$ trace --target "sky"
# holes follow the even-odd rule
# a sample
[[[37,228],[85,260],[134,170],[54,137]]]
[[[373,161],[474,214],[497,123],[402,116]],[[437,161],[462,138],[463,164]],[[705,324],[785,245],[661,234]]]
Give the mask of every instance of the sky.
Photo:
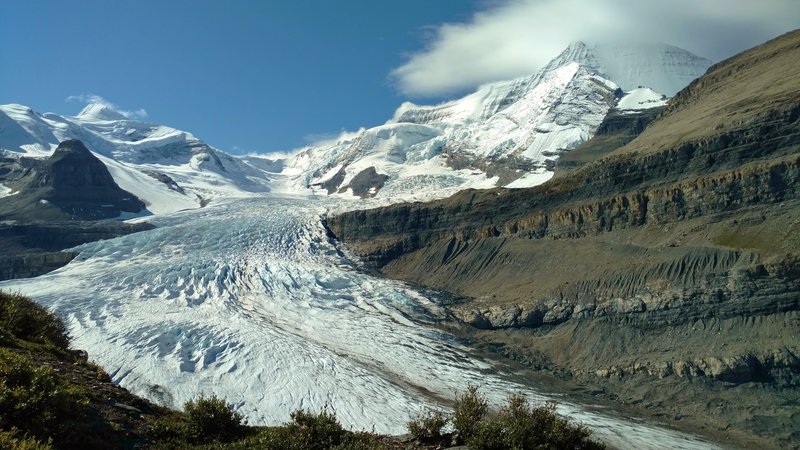
[[[217,148],[236,154],[286,151],[333,137],[344,131],[385,123],[402,102],[433,103],[463,95],[482,83],[532,74],[573,40],[667,42],[716,61],[800,26],[800,3],[796,0],[410,0],[395,2],[368,0],[304,0],[282,1],[208,0],[140,0],[133,2],[86,0],[2,0],[0,8],[0,103],[22,103],[37,111],[75,115],[89,102],[104,102],[128,116],[189,131]]]

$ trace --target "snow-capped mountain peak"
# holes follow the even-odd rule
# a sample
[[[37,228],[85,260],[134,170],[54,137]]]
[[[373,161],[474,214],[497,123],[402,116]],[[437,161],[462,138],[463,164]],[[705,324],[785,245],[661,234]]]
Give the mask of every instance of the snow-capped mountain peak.
[[[641,86],[645,86],[671,97],[693,80],[703,74],[713,62],[683,49],[663,43],[647,44],[594,44],[578,41],[572,43],[546,66],[545,71],[553,70],[570,62],[576,62],[619,85],[626,92]]]
[[[125,115],[104,104],[98,103],[91,103],[84,107],[76,117],[82,120],[108,121],[125,120],[129,119]]]
[[[574,42],[535,75],[481,85],[475,92],[458,99],[426,107],[405,101],[384,125],[360,131],[357,136],[320,146],[305,149],[284,165],[285,173],[297,176],[295,189],[309,188],[327,193],[385,198],[389,201],[441,197],[469,187],[526,187],[542,183],[552,176],[555,160],[564,152],[576,147],[590,138],[610,109],[616,106],[624,91],[633,91],[618,108],[622,110],[646,109],[665,105],[666,96],[673,95],[706,70],[712,62],[682,49],[664,44],[606,45]]]
[[[616,104],[618,88],[616,84],[599,76],[577,62],[569,62],[527,77],[483,85],[476,92],[459,99],[432,106],[404,103],[386,124],[363,131],[356,137],[325,146],[307,149],[286,163],[286,171],[299,175],[296,188],[310,187],[328,194],[338,193],[347,196],[377,197],[392,201],[400,199],[422,199],[446,196],[464,188],[486,188],[498,186],[525,187],[542,183],[552,176],[553,164],[558,155],[589,139],[608,111]]]

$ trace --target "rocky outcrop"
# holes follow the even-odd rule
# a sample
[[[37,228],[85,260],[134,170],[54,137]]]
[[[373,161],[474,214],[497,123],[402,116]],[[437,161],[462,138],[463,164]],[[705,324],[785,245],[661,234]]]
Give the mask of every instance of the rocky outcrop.
[[[32,223],[0,222],[0,280],[16,278],[25,278],[37,276],[54,270],[67,264],[76,257],[78,253],[61,251],[89,242],[117,237],[154,228],[149,223],[128,223],[112,221],[91,222],[83,221],[70,221],[68,222],[44,222]]]
[[[113,218],[125,213],[139,213],[145,210],[145,204],[135,196],[119,187],[104,164],[87,149],[80,140],[68,140],[61,143],[49,158],[42,160],[23,158],[6,162],[1,179],[4,184],[13,187],[18,194],[5,198],[0,208],[0,217],[5,219],[26,220],[91,220]]]
[[[22,254],[3,255],[0,259],[0,280],[20,278],[29,278],[41,275],[59,268],[67,264],[78,255],[71,252],[30,252],[32,253]]]

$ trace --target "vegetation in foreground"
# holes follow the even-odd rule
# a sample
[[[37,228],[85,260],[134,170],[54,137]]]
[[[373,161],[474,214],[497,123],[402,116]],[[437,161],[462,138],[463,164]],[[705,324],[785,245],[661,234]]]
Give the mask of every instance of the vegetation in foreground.
[[[409,439],[345,430],[337,419],[335,413],[326,408],[319,412],[299,410],[292,413],[289,422],[279,427],[249,427],[242,416],[223,400],[215,396],[202,396],[185,404],[183,412],[169,410],[150,403],[111,383],[109,375],[88,360],[84,352],[71,350],[63,323],[49,311],[21,295],[0,292],[0,448],[18,450],[140,448],[170,449],[183,448],[208,449],[343,450],[422,449],[443,448],[455,444],[465,444],[474,449],[557,449],[561,448],[594,449],[604,447],[589,440],[589,431],[558,416],[553,404],[532,409],[522,396],[512,396],[506,406],[496,413],[490,413],[486,401],[473,386],[457,398],[453,412],[434,411],[408,423]]]

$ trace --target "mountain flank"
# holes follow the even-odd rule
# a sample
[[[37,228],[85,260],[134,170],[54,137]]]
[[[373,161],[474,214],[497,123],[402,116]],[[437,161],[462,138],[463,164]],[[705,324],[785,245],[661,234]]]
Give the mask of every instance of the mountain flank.
[[[60,143],[51,156],[45,159],[23,158],[8,158],[0,161],[0,182],[16,194],[5,196],[0,204],[0,218],[7,220],[90,220],[114,218],[124,213],[139,214],[145,210],[145,204],[134,195],[121,189],[116,183],[105,165],[78,140],[67,140]]]
[[[679,92],[650,124],[627,122],[616,135],[602,132],[561,163],[569,172],[531,189],[466,190],[441,201],[403,204],[327,217],[325,223],[333,235],[387,276],[460,295],[464,300],[450,308],[464,335],[478,344],[537,367],[550,369],[604,396],[647,409],[663,419],[711,435],[729,444],[780,448],[800,443],[800,357],[800,119],[800,31],[793,31],[713,66],[707,73]]]
[[[89,151],[80,140],[68,140],[61,143],[49,158],[41,159],[20,157],[0,159],[0,182],[10,192],[0,199],[0,280],[15,278],[34,277],[65,265],[75,257],[76,253],[60,251],[88,242],[115,237],[154,228],[146,223],[131,224],[109,220],[126,214],[137,215],[148,213],[143,202],[117,185],[106,166]]]

